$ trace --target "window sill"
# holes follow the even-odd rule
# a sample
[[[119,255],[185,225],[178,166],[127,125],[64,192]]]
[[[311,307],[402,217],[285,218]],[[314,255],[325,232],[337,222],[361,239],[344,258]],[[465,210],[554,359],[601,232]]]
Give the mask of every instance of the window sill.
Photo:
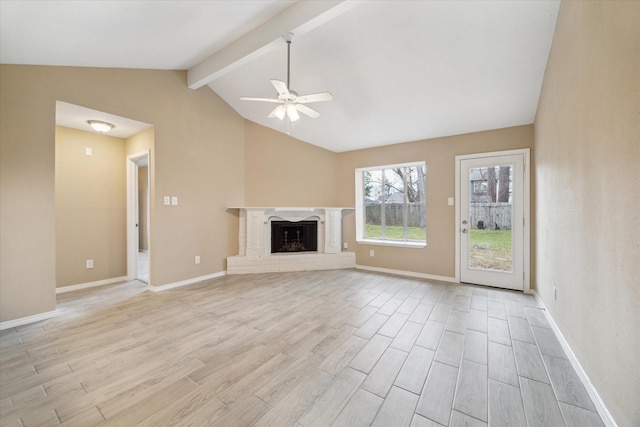
[[[413,248],[419,249],[420,248],[424,248],[427,246],[426,242],[408,242],[388,240],[363,239],[362,239],[356,239],[357,243],[360,244],[387,246]]]

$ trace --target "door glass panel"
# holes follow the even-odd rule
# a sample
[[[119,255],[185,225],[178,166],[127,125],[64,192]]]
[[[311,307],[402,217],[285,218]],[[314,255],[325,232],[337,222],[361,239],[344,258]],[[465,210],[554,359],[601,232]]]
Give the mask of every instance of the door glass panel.
[[[468,268],[472,269],[493,270],[508,272],[513,271],[513,249],[512,236],[513,202],[512,187],[513,165],[501,165],[497,166],[469,168],[469,204],[468,233]]]

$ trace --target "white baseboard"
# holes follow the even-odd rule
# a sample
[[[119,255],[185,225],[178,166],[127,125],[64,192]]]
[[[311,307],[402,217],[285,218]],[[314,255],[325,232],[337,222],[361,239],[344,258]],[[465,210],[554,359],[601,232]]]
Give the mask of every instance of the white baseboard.
[[[67,286],[56,288],[56,294],[59,294],[89,288],[107,285],[122,282],[128,281],[127,276],[118,277],[80,284]]]
[[[57,310],[46,312],[21,318],[3,322],[0,322],[0,330],[3,330],[24,325],[48,319],[54,317],[58,314]]]
[[[617,424],[599,395],[596,389],[573,352],[556,323],[537,292],[533,291],[533,294],[540,305],[544,310],[546,317],[559,341],[569,360],[594,404],[598,413],[607,427],[617,427]]]
[[[453,277],[433,275],[422,273],[407,271],[384,268],[367,266],[363,265],[356,265],[356,269],[385,273],[398,275],[419,278],[431,280],[435,280],[456,283],[460,282]]]
[[[207,275],[197,277],[181,281],[159,286],[155,286],[149,285],[149,290],[154,292],[158,292],[189,285],[212,279],[222,277],[226,275],[226,271],[221,271],[223,272],[219,272]]]

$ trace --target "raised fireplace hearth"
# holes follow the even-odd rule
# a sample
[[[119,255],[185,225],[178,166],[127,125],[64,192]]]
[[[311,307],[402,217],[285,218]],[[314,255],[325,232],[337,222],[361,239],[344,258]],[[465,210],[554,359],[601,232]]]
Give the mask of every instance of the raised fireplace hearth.
[[[342,251],[342,217],[343,211],[351,208],[318,208],[260,207],[239,207],[239,227],[239,255],[227,258],[227,274],[238,274],[272,272],[317,270],[346,268],[355,268],[355,253]]]

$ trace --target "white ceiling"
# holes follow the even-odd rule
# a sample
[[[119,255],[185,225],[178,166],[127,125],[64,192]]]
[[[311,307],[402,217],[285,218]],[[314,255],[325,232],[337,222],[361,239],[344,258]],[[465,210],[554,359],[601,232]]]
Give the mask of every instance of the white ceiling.
[[[97,1],[24,1],[0,0],[0,63],[188,70],[189,87],[196,88],[206,84],[243,117],[308,142],[336,152],[533,123],[560,0],[466,1],[261,1]],[[286,80],[286,44],[280,36],[289,30],[295,34],[291,56],[291,87],[301,94],[330,91],[335,100],[310,105],[322,114],[314,120],[305,116],[288,128],[287,123],[267,118],[274,104],[243,101],[239,97],[275,97],[270,79]]]

